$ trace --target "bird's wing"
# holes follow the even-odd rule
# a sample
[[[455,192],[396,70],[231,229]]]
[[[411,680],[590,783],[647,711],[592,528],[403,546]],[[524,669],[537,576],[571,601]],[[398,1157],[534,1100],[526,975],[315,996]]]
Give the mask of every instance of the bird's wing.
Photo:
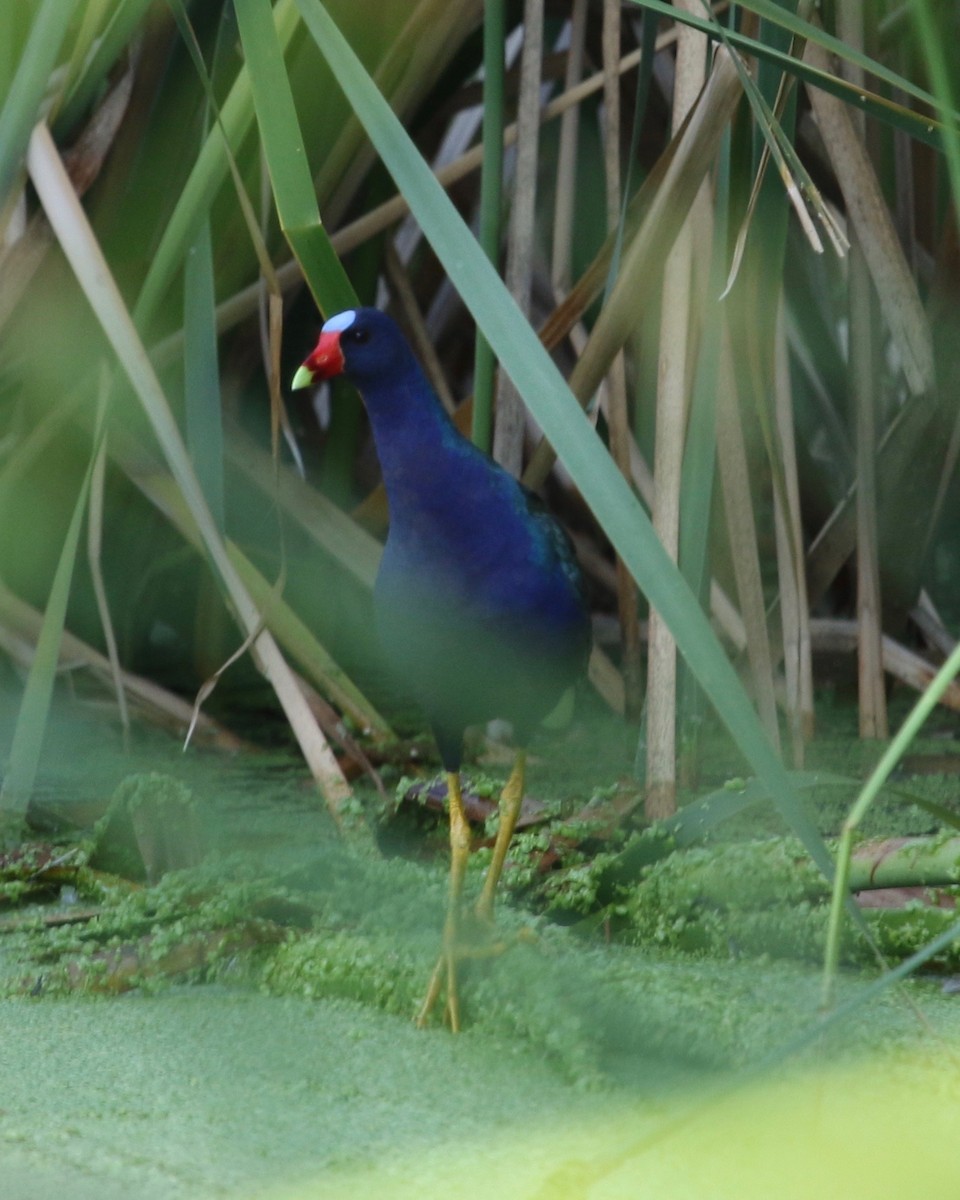
[[[520,489],[528,513],[531,520],[547,547],[549,556],[555,561],[571,584],[582,606],[586,611],[588,604],[588,598],[585,579],[578,562],[572,541],[561,523],[550,513],[542,499],[535,493],[521,484]]]

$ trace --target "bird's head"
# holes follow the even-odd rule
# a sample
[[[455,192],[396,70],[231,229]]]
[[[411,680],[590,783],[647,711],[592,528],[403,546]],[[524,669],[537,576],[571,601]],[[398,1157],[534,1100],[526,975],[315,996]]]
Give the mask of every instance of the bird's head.
[[[411,353],[399,329],[389,316],[374,308],[359,308],[344,311],[330,317],[322,327],[316,346],[297,371],[292,382],[292,389],[302,388],[344,374],[363,392],[364,385],[386,378],[396,377],[412,357]]]

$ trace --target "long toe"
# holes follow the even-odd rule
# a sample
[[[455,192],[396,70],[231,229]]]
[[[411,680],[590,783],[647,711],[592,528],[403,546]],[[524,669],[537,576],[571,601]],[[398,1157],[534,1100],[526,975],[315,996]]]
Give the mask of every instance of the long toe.
[[[446,984],[446,1016],[452,1032],[456,1033],[460,1031],[459,995],[457,973],[457,952],[455,946],[443,948],[431,975],[426,994],[418,1012],[415,1022],[418,1028],[424,1028],[428,1025],[432,1012]]]

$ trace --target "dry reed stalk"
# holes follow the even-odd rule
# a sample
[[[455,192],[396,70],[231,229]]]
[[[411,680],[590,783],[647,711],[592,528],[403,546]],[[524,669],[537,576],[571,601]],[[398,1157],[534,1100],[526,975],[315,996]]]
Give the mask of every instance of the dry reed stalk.
[[[849,346],[849,366],[851,397],[855,412],[857,478],[856,532],[859,731],[861,738],[887,738],[888,728],[883,669],[880,573],[877,522],[876,447],[876,391],[879,384],[874,345],[872,283],[856,225],[850,230],[850,252],[848,276]],[[837,13],[839,36],[856,49],[864,50],[863,0],[849,0]],[[867,154],[865,117],[860,111],[849,112],[852,127]],[[864,85],[864,72],[854,64],[844,63],[843,74],[856,86]]]
[[[872,327],[874,309],[870,277],[855,233],[852,239],[849,272],[850,347],[849,354],[852,400],[855,408],[857,477],[856,526],[859,733],[862,738],[887,738],[888,729],[881,643],[882,637],[881,597],[877,517],[875,392],[877,380]]]
[[[529,312],[535,245],[535,209],[540,117],[541,70],[543,46],[543,0],[524,0],[524,41],[521,62],[516,166],[507,246],[506,286],[524,315]],[[519,392],[503,370],[498,373],[493,448],[493,457],[517,478],[521,475],[526,416]]]
[[[604,150],[608,233],[616,232],[621,218],[620,121],[620,97],[619,72],[621,29],[619,0],[604,0],[602,37],[605,80],[604,93]],[[638,594],[636,585],[627,567],[618,556],[616,561],[618,611],[621,633],[626,716],[632,720],[639,720],[642,703],[642,651],[640,635]],[[631,434],[628,410],[626,370],[624,351],[620,350],[612,361],[607,377],[607,410],[611,454],[618,468],[627,480],[631,478],[630,459]]]
[[[777,321],[774,357],[774,396],[776,425],[784,476],[783,496],[775,489],[775,507],[777,554],[779,567],[784,665],[786,680],[787,709],[790,725],[794,768],[802,770],[806,742],[812,738],[814,730],[813,685],[809,621],[793,411],[787,342],[781,292]]]
[[[563,114],[561,120],[556,181],[551,277],[555,290],[562,296],[569,291],[571,283],[571,260],[573,221],[576,205],[576,182],[580,105],[571,105]],[[587,8],[587,0],[573,0],[570,22],[569,46],[564,79],[564,91],[568,92],[580,82],[583,66]],[[606,82],[606,70],[602,76]]]
[[[672,560],[677,561],[679,541],[680,494],[689,379],[688,354],[690,327],[690,295],[693,247],[690,227],[684,222],[667,259],[663,283],[654,467],[655,490],[652,517],[654,529]],[[651,609],[649,627],[647,699],[647,759],[645,813],[649,820],[670,816],[676,809],[676,711],[677,683],[676,646],[662,615]],[[706,38],[685,27],[678,36],[671,132],[676,135],[704,86]],[[675,7],[693,13],[700,10],[699,0],[675,0]]]
[[[749,478],[749,465],[745,447],[729,334],[725,328],[721,344],[718,378],[717,411],[717,454],[731,554],[737,586],[740,609],[746,630],[748,656],[758,712],[773,745],[779,750],[780,744],[770,647]]]
[[[885,634],[881,641],[883,667],[885,671],[914,690],[921,693],[927,689],[937,672],[937,668],[919,655]],[[859,637],[856,621],[836,618],[812,618],[811,623],[811,637],[814,650],[820,652],[847,653],[857,650]],[[939,703],[956,711],[960,711],[960,684],[952,682],[940,698]]]

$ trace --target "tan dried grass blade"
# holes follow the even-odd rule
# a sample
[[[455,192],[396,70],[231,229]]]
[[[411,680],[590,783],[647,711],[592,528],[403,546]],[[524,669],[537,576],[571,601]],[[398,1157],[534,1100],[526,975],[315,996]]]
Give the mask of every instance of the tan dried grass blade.
[[[191,706],[180,697],[168,691],[151,680],[121,669],[119,673],[119,684],[131,705],[153,723],[180,735],[189,724],[191,717]],[[23,666],[29,666],[43,621],[43,615],[16,595],[0,581],[0,620],[7,632],[6,646]],[[109,690],[115,690],[116,684],[112,664],[103,654],[65,629],[61,637],[60,660],[61,669],[82,669],[90,671]],[[219,722],[201,713],[196,729],[206,743],[222,750],[234,752],[244,747],[245,743]],[[14,645],[10,638],[15,638],[20,645]]]
[[[102,568],[103,505],[108,435],[105,435],[97,451],[92,473],[87,522],[87,555],[97,607],[108,655],[121,722],[125,732],[129,727],[129,717],[116,640]],[[109,388],[109,374],[104,368],[101,373],[101,392],[98,402],[98,426],[105,421],[107,392]]]
[[[79,202],[47,127],[40,123],[33,132],[28,153],[28,168],[39,196],[70,265],[147,414],[171,470],[243,629],[249,634],[257,629],[261,617],[233,566],[211,516],[170,409],[115,282]],[[271,682],[334,820],[342,824],[341,808],[352,793],[291,672],[271,635],[263,630],[256,636],[255,653],[259,665]]]
[[[569,379],[569,387],[584,405],[593,396],[614,358],[643,315],[643,298],[650,286],[650,279],[658,274],[697,193],[742,91],[739,77],[729,55],[721,49],[715,57],[713,69],[681,134],[666,154],[670,158],[642,223],[625,250],[619,276],[594,326],[588,342]],[[538,447],[525,473],[524,482],[534,488],[542,485],[555,459],[552,448],[545,442]]]
[[[794,768],[802,770],[806,742],[812,738],[814,729],[813,684],[808,604],[802,534],[802,524],[789,363],[782,301],[781,297],[777,326],[774,371],[776,428],[783,466],[784,488],[774,493],[778,566],[780,582],[784,668],[786,679],[787,710],[791,727]]]
[[[862,141],[854,128],[847,106],[839,99],[808,84],[808,91],[816,119],[846,204],[848,215],[857,233],[884,316],[901,356],[904,374],[911,391],[916,395],[928,392],[935,378],[932,343],[928,321],[876,174]],[[830,71],[830,60],[820,46],[807,42],[804,59],[821,71]]]

